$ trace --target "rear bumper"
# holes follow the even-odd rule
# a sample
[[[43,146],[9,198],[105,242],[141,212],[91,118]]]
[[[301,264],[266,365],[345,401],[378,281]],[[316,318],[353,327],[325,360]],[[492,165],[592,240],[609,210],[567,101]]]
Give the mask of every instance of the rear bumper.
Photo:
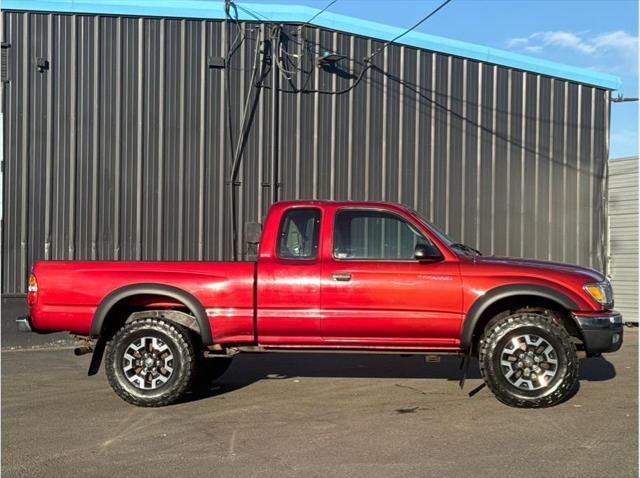
[[[609,352],[614,352],[620,349],[623,341],[623,319],[620,313],[613,311],[608,311],[599,313],[572,313],[582,332],[584,340],[584,345],[588,356],[591,356]]]

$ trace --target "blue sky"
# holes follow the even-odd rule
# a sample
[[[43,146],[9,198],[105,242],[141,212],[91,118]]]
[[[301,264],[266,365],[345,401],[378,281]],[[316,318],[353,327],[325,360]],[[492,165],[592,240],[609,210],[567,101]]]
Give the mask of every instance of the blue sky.
[[[634,0],[453,0],[450,4],[416,30],[424,32],[534,56],[579,67],[588,68],[616,75],[622,79],[621,93],[628,97],[638,97],[638,2]],[[442,0],[338,0],[328,9],[333,12],[401,27],[408,27],[438,5]],[[610,157],[614,158],[634,155],[638,155],[638,102],[612,104]],[[282,3],[301,4],[323,9],[330,1],[300,0],[250,0],[251,3]]]

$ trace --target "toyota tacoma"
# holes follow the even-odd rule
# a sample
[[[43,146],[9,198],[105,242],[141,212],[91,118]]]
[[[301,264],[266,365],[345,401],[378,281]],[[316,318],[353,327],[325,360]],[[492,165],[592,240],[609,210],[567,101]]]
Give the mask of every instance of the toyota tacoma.
[[[64,331],[86,337],[89,345],[75,352],[93,352],[88,375],[96,374],[104,358],[106,375],[113,390],[126,401],[139,406],[162,406],[178,401],[196,384],[199,370],[207,366],[214,377],[222,375],[238,352],[327,351],[438,355],[451,354],[467,360],[476,357],[485,383],[501,402],[515,407],[547,407],[569,398],[578,384],[579,356],[591,357],[620,349],[623,338],[623,317],[613,309],[613,293],[609,281],[599,272],[583,267],[543,261],[484,256],[470,246],[455,242],[417,212],[396,204],[367,202],[296,201],[275,203],[266,216],[255,262],[168,262],[36,261],[28,281],[29,316],[17,318],[18,329],[42,333]]]

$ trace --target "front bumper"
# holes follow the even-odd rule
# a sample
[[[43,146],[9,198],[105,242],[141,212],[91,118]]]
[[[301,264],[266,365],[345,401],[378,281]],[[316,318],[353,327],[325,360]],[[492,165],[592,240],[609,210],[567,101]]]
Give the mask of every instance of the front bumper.
[[[613,311],[607,311],[599,313],[573,313],[573,317],[580,328],[583,336],[585,349],[588,356],[598,355],[602,353],[614,352],[620,349],[623,341],[623,319],[620,313]]]

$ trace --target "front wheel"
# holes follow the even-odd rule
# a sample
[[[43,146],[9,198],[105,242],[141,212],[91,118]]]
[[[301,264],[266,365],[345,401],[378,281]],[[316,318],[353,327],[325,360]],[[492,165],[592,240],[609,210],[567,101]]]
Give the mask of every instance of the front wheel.
[[[511,406],[525,408],[539,408],[553,406],[567,399],[576,388],[578,381],[578,360],[574,343],[564,327],[552,318],[541,314],[524,312],[514,314],[497,320],[490,325],[481,338],[479,346],[479,358],[480,370],[486,384],[500,401]]]
[[[144,318],[125,324],[115,335],[110,342],[106,354],[105,370],[109,383],[115,392],[126,401],[137,406],[154,407],[168,405],[177,401],[190,389],[195,375],[197,355],[188,331],[180,326],[154,318]]]

